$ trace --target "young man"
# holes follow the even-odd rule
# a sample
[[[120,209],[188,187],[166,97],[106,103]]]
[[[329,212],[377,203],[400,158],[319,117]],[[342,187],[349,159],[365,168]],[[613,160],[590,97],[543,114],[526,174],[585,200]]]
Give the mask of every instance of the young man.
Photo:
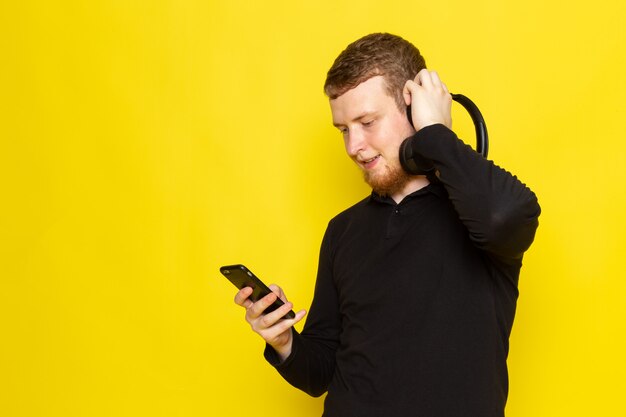
[[[472,416],[477,417],[503,416],[508,390],[506,359],[518,292],[517,285],[523,254],[533,241],[540,211],[535,195],[512,175],[488,161],[461,142],[451,130],[451,96],[435,72],[428,71],[418,50],[406,40],[390,34],[371,34],[351,44],[338,57],[328,73],[325,89],[330,101],[334,125],[342,132],[349,157],[360,167],[373,194],[331,220],[322,243],[314,299],[302,334],[292,328],[306,313],[300,310],[292,320],[279,319],[292,308],[291,302],[272,313],[262,314],[277,296],[287,301],[279,287],[273,287],[274,293],[255,303],[248,299],[252,290],[245,288],[236,295],[235,302],[247,309],[246,319],[267,343],[265,357],[289,383],[315,397],[327,392],[324,417],[405,416],[436,417]],[[412,176],[403,171],[399,162],[399,145],[411,135],[423,157],[432,160],[438,172],[432,183],[424,176]],[[412,126],[407,117],[407,105],[411,105]]]

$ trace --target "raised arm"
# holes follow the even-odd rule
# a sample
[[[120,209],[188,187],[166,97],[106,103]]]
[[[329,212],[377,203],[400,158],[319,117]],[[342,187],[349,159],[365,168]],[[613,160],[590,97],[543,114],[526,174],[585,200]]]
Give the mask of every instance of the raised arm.
[[[439,179],[445,187],[460,219],[468,230],[471,239],[477,247],[503,260],[518,260],[533,241],[540,210],[535,194],[513,175],[483,157],[461,141],[451,129],[451,97],[446,86],[434,71],[421,70],[414,79],[407,81],[404,90],[405,103],[411,105],[413,123],[417,131],[411,139],[411,146],[413,151],[434,162]]]

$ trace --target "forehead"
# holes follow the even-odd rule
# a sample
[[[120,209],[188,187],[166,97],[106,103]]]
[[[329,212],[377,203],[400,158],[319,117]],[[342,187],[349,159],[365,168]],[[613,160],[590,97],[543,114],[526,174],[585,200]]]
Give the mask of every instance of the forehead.
[[[330,100],[331,111],[333,116],[333,124],[339,124],[344,123],[366,113],[375,112],[383,110],[390,106],[395,107],[395,101],[388,93],[385,80],[383,76],[375,76],[363,82],[335,99]]]

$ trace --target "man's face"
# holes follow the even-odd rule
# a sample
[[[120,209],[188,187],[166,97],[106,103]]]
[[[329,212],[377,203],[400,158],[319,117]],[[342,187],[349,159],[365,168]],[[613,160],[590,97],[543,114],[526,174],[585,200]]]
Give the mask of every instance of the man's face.
[[[410,136],[415,132],[409,122],[405,111],[400,111],[394,99],[387,93],[384,78],[380,76],[375,76],[363,82],[330,102],[333,124],[342,132],[347,153],[363,172],[365,180],[376,192],[382,195],[391,195],[401,190],[408,182],[410,178],[401,167],[399,160],[399,147],[403,140]]]

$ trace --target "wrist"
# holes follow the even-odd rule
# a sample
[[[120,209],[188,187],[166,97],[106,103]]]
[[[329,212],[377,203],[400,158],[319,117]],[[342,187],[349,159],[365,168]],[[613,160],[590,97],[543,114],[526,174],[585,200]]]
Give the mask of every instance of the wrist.
[[[291,354],[292,350],[292,336],[290,335],[289,339],[286,343],[276,346],[272,346],[280,360],[281,363],[285,361]]]

